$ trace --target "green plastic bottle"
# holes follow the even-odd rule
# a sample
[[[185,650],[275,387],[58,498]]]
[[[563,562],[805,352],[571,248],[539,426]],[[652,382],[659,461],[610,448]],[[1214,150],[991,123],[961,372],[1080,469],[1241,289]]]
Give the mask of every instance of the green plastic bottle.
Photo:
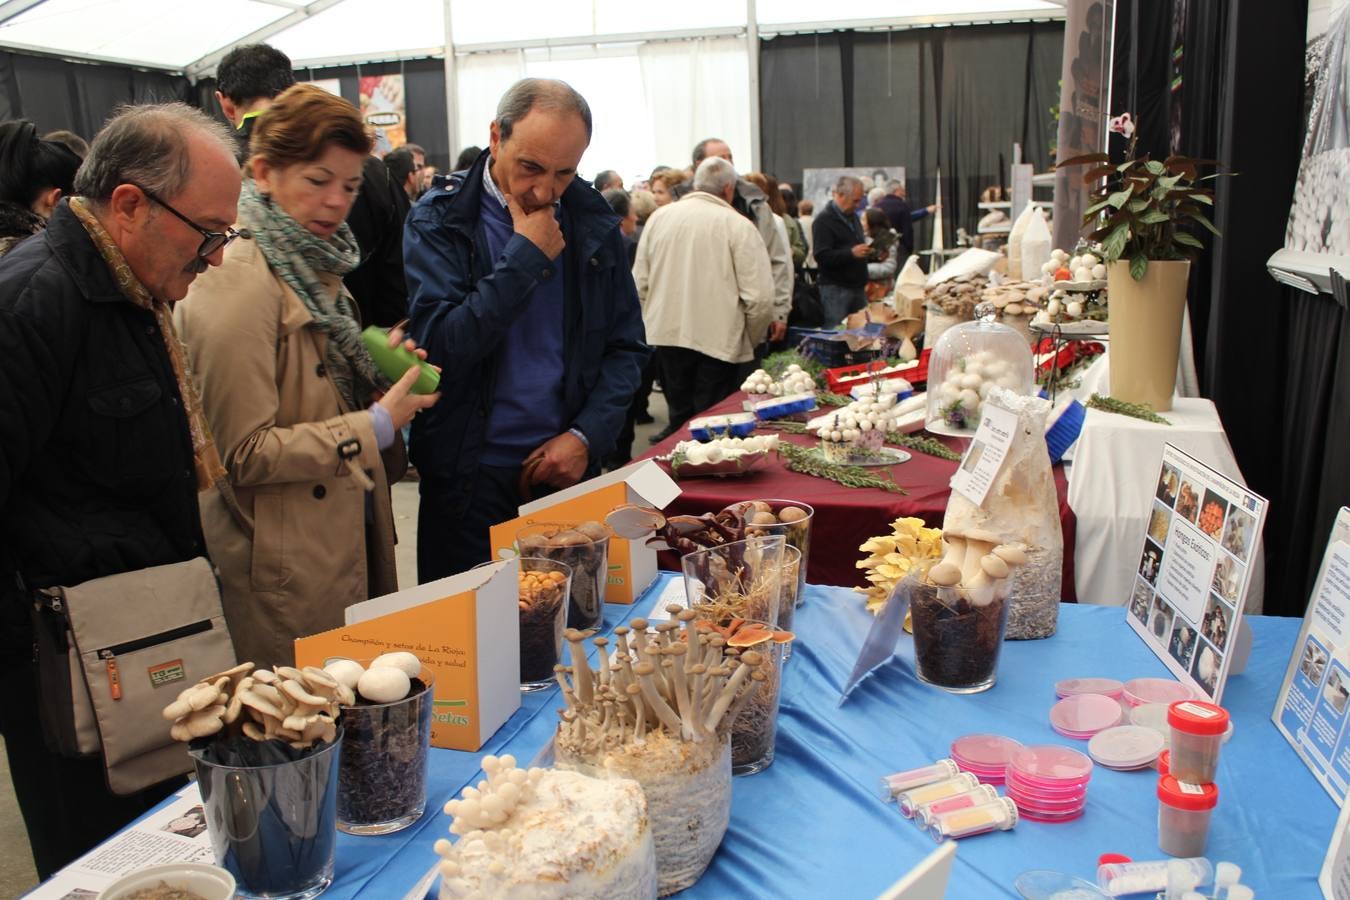
[[[441,374],[428,362],[419,358],[402,344],[393,349],[388,346],[388,332],[376,326],[370,326],[363,330],[362,336],[366,347],[376,365],[382,373],[392,381],[398,381],[412,364],[420,367],[421,373],[411,389],[411,393],[422,395],[434,393],[438,387]]]

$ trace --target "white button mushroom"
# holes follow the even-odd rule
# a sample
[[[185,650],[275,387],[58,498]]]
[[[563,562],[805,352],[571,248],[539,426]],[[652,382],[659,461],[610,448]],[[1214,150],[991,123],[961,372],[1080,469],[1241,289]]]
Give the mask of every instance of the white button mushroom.
[[[357,661],[349,659],[332,659],[324,666],[324,670],[341,684],[351,690],[355,690],[358,681],[365,670]]]
[[[402,670],[409,679],[417,677],[420,673],[422,666],[421,662],[415,654],[405,651],[396,651],[383,654],[371,662],[370,669],[391,666]]]
[[[402,669],[391,666],[372,667],[361,676],[357,686],[358,693],[365,699],[374,703],[388,703],[403,699],[408,695],[410,688],[410,679]]]

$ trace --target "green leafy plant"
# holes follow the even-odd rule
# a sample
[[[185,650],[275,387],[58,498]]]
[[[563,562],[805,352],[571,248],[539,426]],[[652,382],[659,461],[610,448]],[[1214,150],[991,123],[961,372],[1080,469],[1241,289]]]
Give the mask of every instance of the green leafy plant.
[[[1201,184],[1224,173],[1198,174],[1202,167],[1218,165],[1217,161],[1175,156],[1159,161],[1135,156],[1137,137],[1130,138],[1124,163],[1114,164],[1106,153],[1083,154],[1059,163],[1056,168],[1081,165],[1091,166],[1083,177],[1094,202],[1085,210],[1083,223],[1089,239],[1102,242],[1104,260],[1109,263],[1128,259],[1130,272],[1135,281],[1144,279],[1149,261],[1190,259],[1205,245],[1185,227],[1193,222],[1217,236],[1219,232],[1204,210],[1213,207],[1214,189]]]

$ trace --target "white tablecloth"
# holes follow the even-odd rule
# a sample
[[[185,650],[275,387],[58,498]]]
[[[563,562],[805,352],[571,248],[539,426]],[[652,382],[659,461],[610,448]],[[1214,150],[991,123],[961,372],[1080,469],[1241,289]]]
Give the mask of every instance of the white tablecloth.
[[[1069,473],[1068,501],[1077,518],[1075,561],[1075,588],[1080,603],[1121,606],[1128,601],[1160,468],[1164,443],[1170,443],[1231,479],[1245,484],[1212,401],[1198,398],[1176,398],[1172,410],[1161,414],[1173,424],[1169,426],[1089,409]],[[1246,612],[1261,612],[1264,587],[1264,549],[1260,542],[1253,557]]]

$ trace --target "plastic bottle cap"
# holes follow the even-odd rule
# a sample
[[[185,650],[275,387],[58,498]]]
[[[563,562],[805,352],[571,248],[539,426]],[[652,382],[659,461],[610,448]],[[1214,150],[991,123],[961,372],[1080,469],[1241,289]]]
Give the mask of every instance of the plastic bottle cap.
[[[1131,857],[1115,853],[1107,853],[1099,856],[1098,865],[1119,864],[1132,862]]]
[[[1200,735],[1221,735],[1227,731],[1230,718],[1228,712],[1221,707],[1211,703],[1195,700],[1185,700],[1171,703],[1168,709],[1167,720],[1169,725],[1181,732]]]
[[[1170,775],[1160,776],[1157,788],[1157,793],[1160,801],[1174,808],[1191,811],[1201,811],[1211,809],[1217,805],[1219,794],[1217,786],[1213,784],[1196,785],[1178,781],[1175,777]]]

